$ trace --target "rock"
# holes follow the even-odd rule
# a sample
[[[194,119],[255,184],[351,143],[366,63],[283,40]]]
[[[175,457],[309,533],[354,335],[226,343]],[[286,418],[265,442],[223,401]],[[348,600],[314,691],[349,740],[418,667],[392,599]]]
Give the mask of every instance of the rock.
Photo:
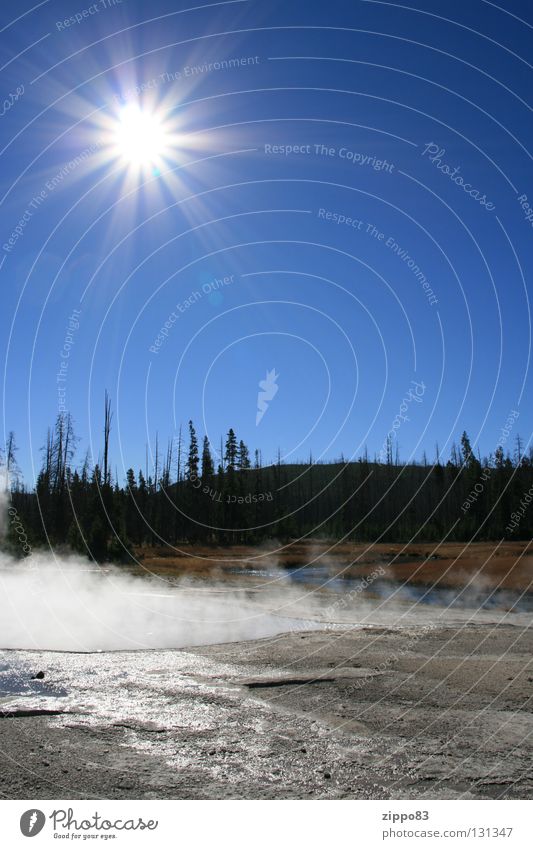
[[[46,674],[42,671],[40,671],[35,674],[35,675],[32,676],[32,680],[40,680],[44,679],[45,675]]]

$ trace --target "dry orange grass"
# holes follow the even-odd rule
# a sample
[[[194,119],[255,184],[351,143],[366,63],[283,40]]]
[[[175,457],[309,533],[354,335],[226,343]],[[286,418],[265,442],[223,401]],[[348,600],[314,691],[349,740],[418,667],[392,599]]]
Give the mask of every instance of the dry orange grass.
[[[144,570],[162,575],[181,577],[208,577],[219,580],[227,578],[229,569],[250,567],[265,568],[272,566],[286,567],[325,566],[332,574],[367,575],[378,564],[386,567],[388,578],[412,583],[431,584],[437,582],[440,586],[461,587],[474,578],[488,588],[499,587],[523,591],[533,588],[533,543],[529,541],[497,543],[458,543],[376,544],[332,543],[311,540],[300,542],[254,547],[239,546],[224,548],[204,546],[184,546],[180,551],[169,548],[145,548],[137,550],[137,556]]]

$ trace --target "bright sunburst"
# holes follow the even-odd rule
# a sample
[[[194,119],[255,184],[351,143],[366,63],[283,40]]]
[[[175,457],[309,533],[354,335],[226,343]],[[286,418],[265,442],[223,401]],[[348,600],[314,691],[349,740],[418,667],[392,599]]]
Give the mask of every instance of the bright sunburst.
[[[115,135],[115,142],[118,154],[130,165],[139,167],[154,166],[163,158],[169,147],[169,138],[161,122],[156,115],[145,110],[134,104],[129,104],[122,109]]]

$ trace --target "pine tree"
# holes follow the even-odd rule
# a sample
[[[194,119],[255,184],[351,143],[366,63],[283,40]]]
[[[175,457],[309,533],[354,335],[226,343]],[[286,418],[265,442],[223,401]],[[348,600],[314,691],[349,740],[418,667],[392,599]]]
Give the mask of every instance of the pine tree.
[[[461,437],[461,449],[463,465],[467,466],[471,465],[474,458],[469,438],[465,430]]]
[[[251,464],[250,460],[249,451],[245,443],[241,440],[239,444],[237,456],[237,465],[239,470],[242,471],[247,470],[251,468]]]
[[[198,479],[199,465],[198,443],[194,426],[192,420],[189,420],[189,426],[190,442],[186,468],[186,476],[189,481],[194,481]]]
[[[203,442],[202,461],[202,479],[208,479],[214,475],[214,465],[211,453],[209,440],[207,436],[204,436]]]
[[[233,472],[235,469],[237,461],[237,456],[238,452],[236,436],[232,428],[230,428],[228,432],[227,437],[224,458],[227,472]]]

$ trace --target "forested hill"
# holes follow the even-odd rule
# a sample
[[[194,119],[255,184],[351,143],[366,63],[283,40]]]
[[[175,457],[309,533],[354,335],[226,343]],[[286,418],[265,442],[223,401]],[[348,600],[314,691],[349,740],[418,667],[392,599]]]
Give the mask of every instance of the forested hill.
[[[226,545],[259,543],[272,538],[283,540],[302,536],[369,541],[451,540],[525,538],[533,537],[533,455],[523,456],[520,438],[513,458],[499,447],[493,456],[482,460],[474,455],[464,432],[459,449],[454,447],[447,462],[395,464],[389,452],[387,462],[370,461],[366,456],[354,462],[313,463],[261,465],[259,451],[252,462],[247,448],[230,429],[225,443],[223,461],[216,466],[207,437],[200,450],[194,426],[190,422],[187,445],[169,445],[162,459],[157,448],[151,475],[129,469],[122,485],[111,475],[108,451],[109,426],[106,430],[102,464],[91,466],[88,457],[80,468],[74,465],[75,441],[69,416],[61,417],[49,434],[41,470],[34,490],[27,490],[17,478],[13,438],[5,456],[12,483],[10,518],[5,544],[14,554],[21,553],[20,530],[21,525],[31,548],[48,545],[65,546],[99,560],[125,560],[134,546],[201,542]]]

